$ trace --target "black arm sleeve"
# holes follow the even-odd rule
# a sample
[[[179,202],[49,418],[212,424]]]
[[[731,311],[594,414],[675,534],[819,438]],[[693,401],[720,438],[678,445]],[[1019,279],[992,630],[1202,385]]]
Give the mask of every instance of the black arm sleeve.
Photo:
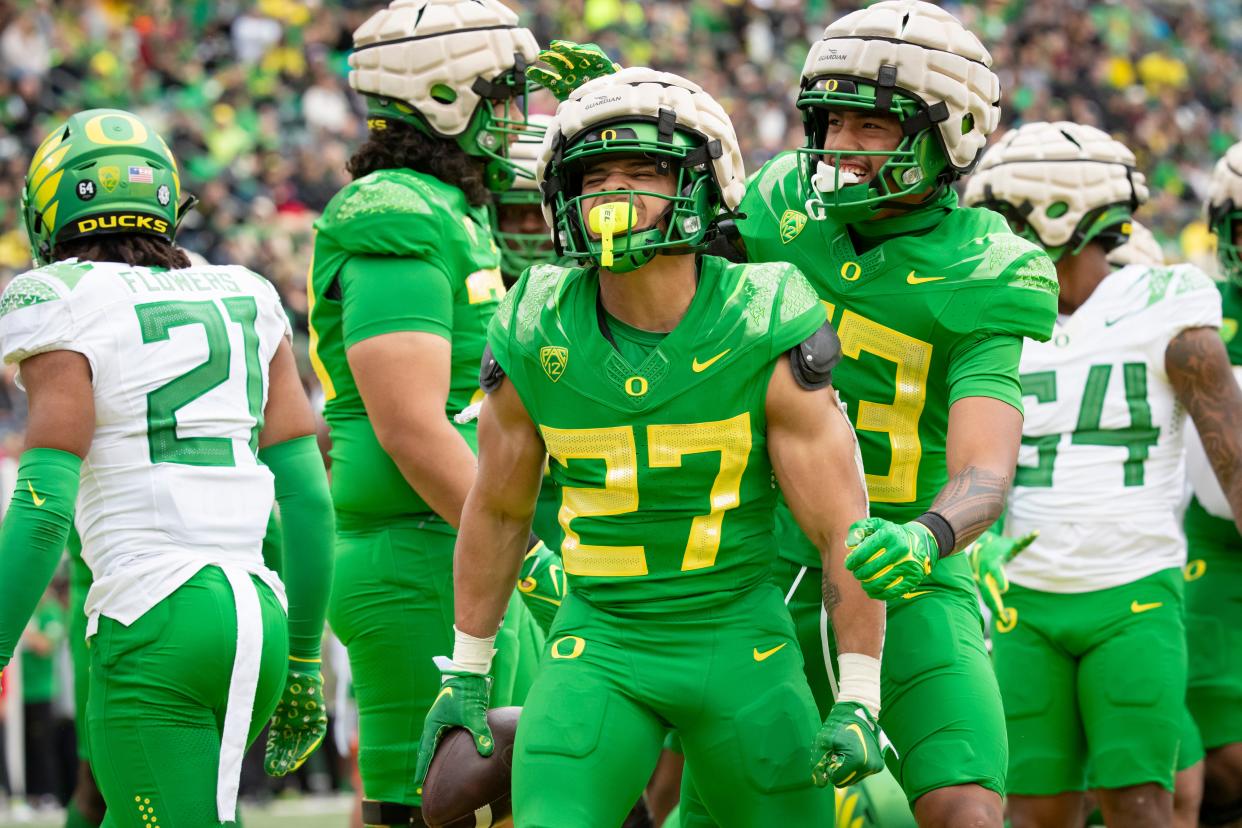
[[[832,370],[841,358],[841,346],[835,330],[829,322],[825,322],[816,332],[799,344],[789,350],[790,363],[794,378],[801,387],[807,390],[815,390],[828,386],[831,382]]]

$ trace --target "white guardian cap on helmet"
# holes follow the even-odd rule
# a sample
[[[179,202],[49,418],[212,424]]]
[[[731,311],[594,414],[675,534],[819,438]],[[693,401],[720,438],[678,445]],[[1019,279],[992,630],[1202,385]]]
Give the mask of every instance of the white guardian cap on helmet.
[[[586,164],[606,155],[641,155],[656,161],[658,170],[677,176],[674,196],[646,193],[665,199],[669,205],[653,226],[618,231],[614,271],[621,272],[642,266],[659,252],[689,252],[703,246],[711,237],[722,210],[733,211],[740,203],[746,187],[743,161],[733,125],[721,106],[697,84],[673,74],[635,67],[594,79],[578,88],[558,108],[554,122],[546,131],[538,166],[545,218],[553,229],[558,254],[598,261],[604,245],[588,231],[588,218],[582,211],[582,174]],[[607,194],[632,204],[636,190],[592,194],[593,199]]]
[[[1218,260],[1222,273],[1237,285],[1242,286],[1242,247],[1236,241],[1236,229],[1242,221],[1242,142],[1232,146],[1217,163],[1214,169],[1209,190],[1208,217],[1210,228],[1216,235]]]
[[[935,191],[972,169],[1000,118],[1000,83],[991,69],[991,57],[980,41],[949,12],[923,0],[886,0],[847,15],[828,26],[811,49],[804,64],[798,106],[803,114],[807,143],[803,149],[805,177],[828,211],[846,223],[870,218],[879,209],[896,206],[892,200],[931,189]],[[894,151],[824,150],[829,113],[844,110],[872,111],[898,118],[904,137]],[[862,183],[840,168],[841,157],[849,155],[881,155],[889,158],[872,181]]]
[[[497,190],[508,186],[520,171],[509,159],[507,147],[512,137],[526,132],[525,104],[527,88],[525,68],[536,59],[538,48],[531,31],[518,25],[517,15],[498,0],[395,0],[373,15],[354,32],[354,50],[349,59],[351,87],[368,97],[369,125],[373,130],[384,130],[389,120],[404,121],[433,136],[454,139],[467,154],[488,159],[488,184]],[[495,106],[517,100],[522,116],[516,118],[494,112]]]
[[[1126,242],[1132,229],[1132,213],[1147,200],[1148,191],[1143,174],[1136,169],[1135,157],[1128,148],[1097,128],[1066,122],[1034,122],[1006,133],[984,156],[978,168],[968,181],[965,199],[968,204],[990,208],[1004,215],[1014,232],[1040,245],[1056,260],[1066,252],[1077,254],[1094,239],[1110,251]]]

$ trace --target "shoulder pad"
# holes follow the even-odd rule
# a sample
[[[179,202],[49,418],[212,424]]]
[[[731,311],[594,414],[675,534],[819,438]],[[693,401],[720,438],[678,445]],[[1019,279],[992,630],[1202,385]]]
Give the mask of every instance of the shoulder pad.
[[[484,392],[489,394],[499,388],[506,376],[503,368],[494,357],[490,344],[487,344],[483,353],[481,364],[479,382],[480,387]]]
[[[334,197],[315,224],[316,230],[330,237],[345,250],[360,255],[435,256],[441,244],[453,244],[465,235],[459,229],[468,219],[459,205],[450,204],[434,186],[417,173],[408,172],[378,171],[349,184]]]
[[[830,322],[825,322],[811,336],[789,350],[791,368],[796,382],[805,390],[816,390],[827,386],[831,383],[832,371],[841,358],[841,346],[837,335]]]

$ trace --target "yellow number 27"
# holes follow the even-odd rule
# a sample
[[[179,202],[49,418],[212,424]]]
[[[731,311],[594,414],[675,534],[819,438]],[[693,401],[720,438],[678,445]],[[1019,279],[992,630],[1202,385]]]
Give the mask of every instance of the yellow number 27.
[[[564,466],[571,460],[603,460],[605,465],[604,488],[564,487],[558,518],[565,535],[562,549],[565,571],[573,575],[599,577],[645,576],[648,570],[644,546],[586,545],[572,526],[574,518],[614,516],[637,511],[639,504],[637,451],[632,427],[581,429],[562,429],[540,426],[549,454]],[[681,569],[685,571],[713,566],[719,549],[724,513],[740,505],[740,487],[751,447],[750,416],[747,412],[726,420],[686,424],[654,425],[647,427],[649,468],[680,468],[684,455],[717,452],[721,455],[720,467],[709,493],[710,511],[692,520]]]

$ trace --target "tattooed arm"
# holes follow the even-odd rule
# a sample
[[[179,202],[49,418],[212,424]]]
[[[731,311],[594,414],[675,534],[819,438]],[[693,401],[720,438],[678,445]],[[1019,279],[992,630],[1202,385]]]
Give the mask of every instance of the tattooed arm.
[[[1187,410],[1193,420],[1213,469],[1229,503],[1237,524],[1242,532],[1242,392],[1234,378],[1227,353],[1217,330],[1213,328],[1194,328],[1183,331],[1171,341],[1165,352],[1165,369],[1178,400]]]
[[[967,397],[957,401],[950,409],[946,450],[949,479],[934,501],[930,510],[941,515],[953,529],[955,538],[954,551],[959,551],[970,544],[1001,516],[1016,462],[1021,438],[1023,418],[1021,412],[1003,401],[986,397]]]

